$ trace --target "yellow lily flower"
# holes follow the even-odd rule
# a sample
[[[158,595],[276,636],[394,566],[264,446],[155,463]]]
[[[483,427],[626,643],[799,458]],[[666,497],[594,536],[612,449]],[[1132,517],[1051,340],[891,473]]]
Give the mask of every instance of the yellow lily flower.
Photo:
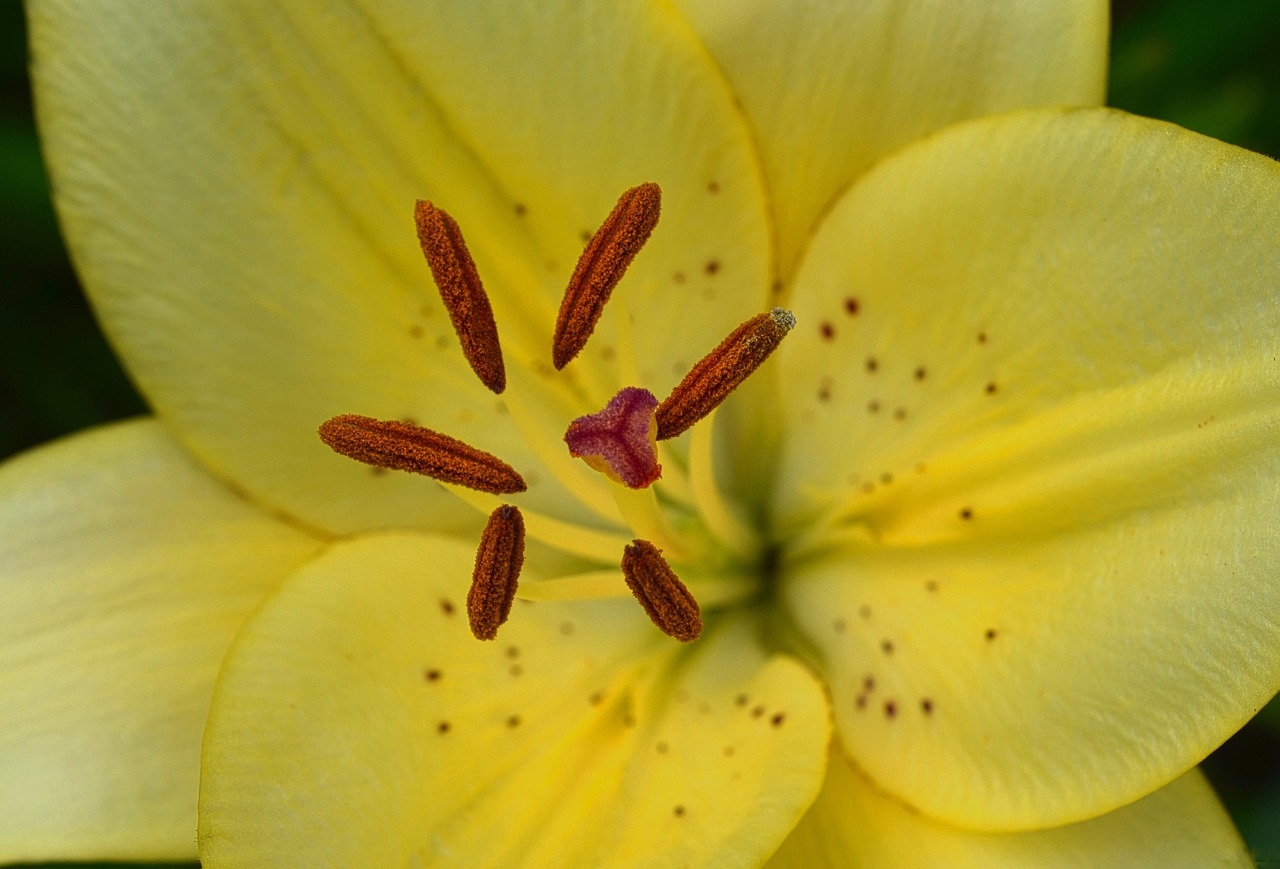
[[[204,866],[609,866],[1248,865],[1242,843],[1194,766],[1280,688],[1276,426],[1277,164],[1161,123],[1094,108],[1103,94],[1106,4],[860,3],[497,4],[67,3],[30,5],[38,107],[61,216],[94,306],[159,418],[113,427],[37,451],[0,471],[0,563],[18,598],[7,607],[0,859],[191,857],[199,766],[199,851]],[[778,304],[797,320],[775,355],[715,413],[657,447],[662,478],[638,491],[608,480],[564,449],[565,430],[630,385],[664,396],[733,327]],[[315,427],[340,414],[412,420],[498,456],[521,473],[528,491],[499,497],[360,466],[327,450]],[[555,311],[580,250],[621,192],[647,180],[661,185],[663,213],[578,358],[557,372],[550,362]],[[507,389],[496,397],[467,365],[412,233],[415,199],[447,208],[464,232],[499,328]],[[519,507],[529,540],[514,607],[492,643],[473,638],[463,607],[486,517],[503,503]],[[702,609],[702,636],[685,645],[657,631],[625,586],[619,562],[634,538],[654,542]]]

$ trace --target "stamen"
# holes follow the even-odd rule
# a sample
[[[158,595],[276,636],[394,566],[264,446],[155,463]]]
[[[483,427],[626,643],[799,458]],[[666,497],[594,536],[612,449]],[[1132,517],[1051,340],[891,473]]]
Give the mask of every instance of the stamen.
[[[658,405],[657,399],[647,390],[636,387],[623,387],[600,412],[578,418],[571,423],[564,437],[572,456],[583,459],[588,465],[629,488],[640,489],[647,487],[661,476],[661,465],[657,463],[655,409]]]
[[[522,514],[525,522],[527,537],[561,552],[599,563],[609,563],[615,560],[617,551],[627,545],[627,537],[621,533],[593,528],[570,521],[560,520],[536,511],[524,510]],[[464,503],[481,513],[486,515],[492,511],[500,499],[456,485],[444,484],[443,488]]]
[[[632,594],[616,568],[521,582],[517,594],[518,599],[533,601],[577,601],[624,598]],[[699,578],[685,585],[696,589],[700,608],[739,606],[756,597],[760,591],[760,581],[752,576],[733,574],[715,574],[705,578]]]
[[[418,200],[415,207],[415,218],[419,241],[468,363],[484,385],[496,394],[501,394],[505,388],[505,370],[495,322],[491,307],[475,266],[457,224],[449,214],[424,200]]]
[[[527,486],[519,473],[499,458],[441,433],[395,420],[384,421],[357,415],[348,414],[335,417],[322,424],[319,429],[320,438],[335,452],[369,465],[421,474],[443,482],[453,483],[491,494],[508,494],[526,491]]]
[[[780,308],[773,308],[770,312],[757,315],[739,326],[709,354],[700,360],[657,409],[657,439],[664,440],[678,436],[706,416],[727,398],[729,394],[760,366],[796,323],[793,313]]]
[[[691,486],[698,512],[709,531],[719,539],[726,549],[749,561],[758,557],[761,550],[760,536],[749,522],[737,512],[735,505],[728,501],[715,480],[713,452],[714,425],[717,415],[714,410],[706,418],[704,424],[696,427],[690,437],[689,458]]]
[[[637,539],[625,548],[621,566],[625,581],[654,624],[665,633],[683,642],[695,641],[703,629],[698,604],[653,544],[641,539]]]
[[[467,610],[472,633],[478,640],[495,640],[499,627],[507,620],[516,594],[518,577],[523,564],[525,533],[523,518],[517,507],[504,504],[493,511],[482,534],[477,552],[472,584],[467,599]]]
[[[659,185],[648,182],[625,191],[605,221],[588,243],[579,260],[565,292],[556,322],[553,344],[553,363],[557,370],[563,369],[582,349],[591,335],[612,292],[633,259],[650,236],[659,218],[661,195]]]

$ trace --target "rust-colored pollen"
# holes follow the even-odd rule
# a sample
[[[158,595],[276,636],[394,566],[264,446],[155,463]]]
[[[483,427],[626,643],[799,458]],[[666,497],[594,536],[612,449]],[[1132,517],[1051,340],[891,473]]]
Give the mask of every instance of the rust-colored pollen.
[[[524,559],[525,530],[522,515],[517,507],[503,504],[491,513],[478,546],[472,584],[467,597],[467,609],[471,631],[478,640],[492,640],[496,638],[498,629],[508,618],[517,589],[518,578]]]
[[[420,244],[456,333],[465,357],[478,378],[494,393],[501,394],[505,388],[505,370],[494,315],[473,261],[457,224],[451,216],[427,201],[418,200],[415,207],[415,220]]]
[[[699,606],[693,596],[667,563],[656,546],[646,540],[637,539],[625,547],[621,565],[625,581],[654,624],[665,633],[683,642],[689,642],[698,638],[702,630]]]
[[[660,211],[661,191],[657,184],[649,182],[632,188],[623,193],[602,225],[588,243],[579,260],[565,292],[555,326],[553,345],[553,363],[557,370],[563,369],[583,348],[593,331],[613,290],[629,265],[649,237],[657,223]]]
[[[765,361],[795,324],[795,316],[782,308],[774,308],[769,312],[759,314],[739,326],[709,354],[699,361],[656,410],[658,441],[676,437],[712,412],[739,385]]]
[[[332,418],[319,427],[319,436],[335,452],[369,465],[421,474],[442,481],[493,494],[508,494],[526,491],[527,486],[519,473],[499,458],[446,435],[411,424],[393,420],[385,421],[363,416],[348,414]]]

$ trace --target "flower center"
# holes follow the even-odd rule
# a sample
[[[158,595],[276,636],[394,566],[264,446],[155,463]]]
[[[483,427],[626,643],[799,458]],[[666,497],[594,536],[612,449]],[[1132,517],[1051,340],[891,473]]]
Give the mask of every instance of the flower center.
[[[524,561],[525,533],[566,552],[601,560],[601,550],[622,551],[618,570],[582,573],[535,583],[531,600],[612,596],[624,584],[658,628],[684,643],[696,639],[702,630],[701,607],[663,553],[692,570],[703,603],[724,604],[755,593],[757,585],[708,555],[708,538],[745,558],[761,555],[758,537],[718,492],[711,469],[711,417],[718,405],[768,358],[796,323],[792,313],[776,308],[745,321],[695,365],[662,403],[647,389],[625,385],[601,411],[572,420],[564,437],[570,454],[606,476],[618,512],[636,535],[632,541],[537,514],[525,515],[516,504],[486,502],[467,492],[506,496],[526,491],[521,473],[496,456],[438,432],[408,423],[347,414],[328,419],[318,430],[322,441],[340,454],[374,466],[428,475],[489,515],[479,546],[467,606],[472,633],[479,639],[493,639],[510,612]],[[556,371],[562,369],[583,350],[626,270],[657,225],[662,194],[656,184],[648,183],[626,190],[584,250],[566,289],[555,325],[551,356]],[[446,212],[425,201],[417,201],[414,214],[420,243],[467,362],[481,382],[497,395],[506,389],[506,371],[491,305],[457,223]],[[678,437],[704,419],[690,444],[690,490],[701,533],[690,533],[690,521],[673,523],[650,488],[662,475],[657,442]]]

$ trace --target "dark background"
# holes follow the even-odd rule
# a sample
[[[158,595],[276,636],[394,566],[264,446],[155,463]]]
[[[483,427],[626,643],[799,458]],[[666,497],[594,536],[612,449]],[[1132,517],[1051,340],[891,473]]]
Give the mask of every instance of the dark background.
[[[0,0],[0,458],[41,442],[101,422],[145,412],[144,405],[101,336],[71,268],[53,214],[34,127],[26,62],[25,23],[20,3]],[[1280,159],[1280,3],[1275,0],[1114,0],[1110,105],[1168,121]],[[1280,709],[1275,702],[1205,762],[1205,767],[1260,862],[1280,864]]]

